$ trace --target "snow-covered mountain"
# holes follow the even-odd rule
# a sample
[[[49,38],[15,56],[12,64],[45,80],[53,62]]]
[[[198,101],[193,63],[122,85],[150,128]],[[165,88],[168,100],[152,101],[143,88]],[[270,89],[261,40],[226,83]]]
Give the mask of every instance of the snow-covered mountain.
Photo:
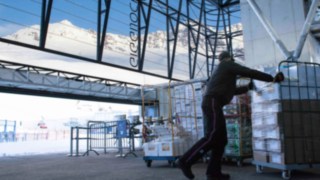
[[[74,54],[92,59],[96,59],[96,54],[97,34],[95,30],[81,28],[74,25],[68,20],[64,20],[60,22],[50,24],[48,30],[48,34],[46,42],[46,48],[71,54]],[[165,31],[157,31],[155,32],[151,32],[148,36],[144,67],[145,71],[149,71],[155,73],[165,76],[167,75],[167,39]],[[130,65],[130,58],[134,53],[132,45],[137,45],[128,36],[117,34],[107,33],[104,46],[104,53],[102,61],[126,67],[135,68]],[[181,25],[179,29],[177,46],[175,60],[175,67],[174,74],[175,78],[188,79],[189,74],[188,71],[188,33],[187,28]],[[3,37],[5,38],[37,46],[39,45],[40,35],[40,25],[34,25],[28,28],[21,29],[13,34]],[[46,61],[56,59],[56,56],[46,54],[38,56],[34,56],[34,53],[24,52],[14,59],[23,59],[22,57],[30,59],[46,59]],[[205,40],[201,36],[199,46],[199,52],[205,54]],[[234,42],[233,47],[237,49],[243,49],[242,39],[240,39]],[[205,58],[202,56],[198,56],[198,61],[199,69],[205,62]],[[14,51],[20,51],[18,47],[5,52],[11,52],[10,55],[16,56],[18,55]],[[241,30],[242,26],[241,25],[237,25],[232,28]],[[70,59],[61,57],[63,61],[70,61]],[[87,73],[88,69],[87,69],[81,73]],[[220,44],[225,42],[219,41]]]

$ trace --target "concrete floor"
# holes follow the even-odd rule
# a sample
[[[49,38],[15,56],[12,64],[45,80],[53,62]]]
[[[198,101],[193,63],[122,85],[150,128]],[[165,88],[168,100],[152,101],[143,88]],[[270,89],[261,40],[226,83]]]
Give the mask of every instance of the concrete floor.
[[[142,158],[143,158],[142,154],[136,157],[130,155],[126,158],[115,157],[116,154],[111,153],[105,155],[103,154],[98,156],[91,152],[89,156],[79,157],[69,157],[65,154],[56,154],[29,156],[5,157],[0,157],[0,180],[7,180],[77,180],[149,180],[182,180],[186,179],[178,168],[170,167],[166,161],[153,161],[151,167],[148,168]],[[224,171],[230,173],[233,180],[264,180],[281,179],[281,170],[265,168],[263,173],[261,174],[256,173],[255,166],[251,165],[250,160],[241,167],[238,167],[235,162],[228,163],[224,163],[223,168]],[[320,179],[320,169],[308,169],[301,171],[292,171],[292,179],[311,180]],[[198,164],[194,165],[192,169],[196,177],[195,180],[205,180],[206,163],[199,162]]]

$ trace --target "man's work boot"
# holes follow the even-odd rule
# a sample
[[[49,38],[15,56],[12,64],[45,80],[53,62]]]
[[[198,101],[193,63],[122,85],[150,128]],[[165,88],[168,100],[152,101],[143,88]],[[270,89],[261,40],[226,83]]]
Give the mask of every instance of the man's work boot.
[[[178,165],[178,166],[182,171],[184,175],[185,176],[189,179],[194,179],[195,176],[193,174],[191,168],[191,166],[183,162],[184,161],[177,160],[176,164]]]

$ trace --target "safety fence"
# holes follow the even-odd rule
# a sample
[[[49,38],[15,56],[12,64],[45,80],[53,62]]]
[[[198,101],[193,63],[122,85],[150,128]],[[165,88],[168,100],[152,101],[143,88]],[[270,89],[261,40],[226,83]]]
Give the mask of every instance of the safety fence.
[[[35,131],[30,130],[26,132],[0,132],[0,143],[3,142],[17,142],[30,141],[49,140],[59,140],[66,139],[70,137],[70,133],[69,130],[47,130],[43,131],[33,130]]]
[[[133,153],[135,149],[135,141],[139,141],[141,139],[139,136],[135,136],[132,132],[133,127],[128,120],[119,120],[117,121],[88,121],[87,127],[71,127],[70,142],[70,156],[81,156],[89,155],[90,151],[94,152],[97,156],[101,152],[105,154],[108,152],[118,152],[120,156],[125,156],[129,153]]]
[[[15,141],[16,133],[16,121],[0,120],[0,142],[11,142]]]

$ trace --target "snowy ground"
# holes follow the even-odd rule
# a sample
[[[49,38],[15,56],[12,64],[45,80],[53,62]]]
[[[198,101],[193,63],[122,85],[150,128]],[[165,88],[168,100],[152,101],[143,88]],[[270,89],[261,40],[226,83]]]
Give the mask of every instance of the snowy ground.
[[[32,155],[44,154],[53,153],[66,153],[66,155],[70,153],[70,140],[68,139],[64,139],[62,140],[48,140],[28,141],[8,142],[4,142],[0,143],[0,157],[3,156],[13,156]],[[83,143],[79,145],[81,145],[81,149],[85,148],[85,144]]]

